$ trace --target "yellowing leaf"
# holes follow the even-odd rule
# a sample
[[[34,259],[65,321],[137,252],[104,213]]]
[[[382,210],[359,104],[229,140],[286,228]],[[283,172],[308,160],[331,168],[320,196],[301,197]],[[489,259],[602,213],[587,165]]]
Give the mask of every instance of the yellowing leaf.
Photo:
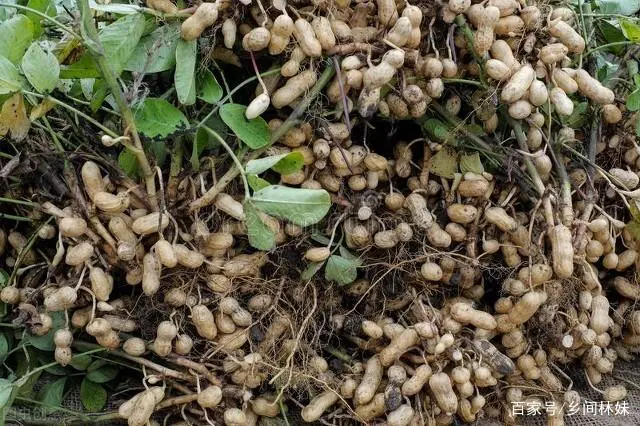
[[[10,132],[12,140],[20,141],[26,136],[30,127],[30,121],[27,116],[23,97],[21,93],[15,93],[12,97],[5,101],[0,112],[0,136],[5,136]]]
[[[458,154],[450,148],[444,147],[438,153],[431,158],[429,165],[430,172],[442,177],[452,179],[458,168]]]
[[[44,99],[41,103],[37,105],[31,110],[29,120],[34,121],[46,115],[50,110],[54,108],[56,104],[50,99]]]

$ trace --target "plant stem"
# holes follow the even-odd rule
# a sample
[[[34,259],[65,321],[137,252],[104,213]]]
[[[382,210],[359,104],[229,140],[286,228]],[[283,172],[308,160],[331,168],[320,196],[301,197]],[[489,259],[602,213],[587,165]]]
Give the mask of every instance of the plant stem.
[[[0,202],[10,203],[15,204],[23,205],[27,206],[34,207],[38,206],[38,204],[33,202],[8,198],[0,197]]]
[[[245,191],[245,197],[248,199],[250,196],[250,192],[243,165],[242,164],[231,148],[221,136],[216,132],[212,129],[205,125],[201,127],[206,131],[218,141],[228,153],[232,159],[238,170],[243,182]]]
[[[632,45],[636,43],[629,41],[620,41],[618,42],[614,42],[606,44],[600,45],[586,52],[583,56],[586,57],[598,51],[606,49],[612,47],[621,46]]]
[[[0,213],[0,219],[4,219],[13,220],[21,222],[31,222],[32,220],[31,218],[20,216],[11,215],[11,214]]]
[[[252,152],[248,158],[249,160],[258,158],[265,150],[269,146],[278,140],[296,124],[298,119],[329,82],[333,76],[335,72],[333,65],[329,62],[315,85],[303,99],[289,116],[285,122],[272,133],[270,143],[267,147],[262,148]],[[214,201],[216,196],[236,177],[241,173],[242,166],[239,170],[237,166],[232,165],[226,173],[219,179],[215,185],[211,188],[202,196],[190,203],[189,210],[192,212],[196,210],[209,205]],[[257,77],[252,78],[257,79]]]
[[[34,14],[54,24],[69,34],[78,39],[82,38],[79,34],[75,33],[71,28],[63,24],[52,17],[45,14],[35,9],[28,7],[16,4],[0,3],[0,7],[13,8],[20,10],[26,11]]]
[[[76,0],[82,17],[81,32],[84,37],[86,47],[88,48],[103,78],[105,83],[109,88],[114,98],[120,112],[125,125],[125,129],[132,137],[135,149],[133,152],[140,166],[144,179],[150,205],[154,211],[158,211],[158,204],[153,171],[145,154],[144,149],[137,130],[135,120],[132,112],[125,98],[116,74],[110,66],[108,60],[105,55],[104,49],[99,39],[97,30],[93,22],[91,11],[89,5],[88,0]]]
[[[480,82],[471,80],[470,80],[454,78],[442,78],[443,83],[456,83],[472,85],[482,88],[486,87]]]
[[[38,372],[43,371],[51,367],[58,365],[58,361],[56,361],[43,365],[30,371],[19,379],[23,380]],[[86,356],[95,353],[106,351],[106,348],[99,347],[101,348],[96,348],[88,351],[79,353],[72,356],[72,360],[78,358],[82,356]]]

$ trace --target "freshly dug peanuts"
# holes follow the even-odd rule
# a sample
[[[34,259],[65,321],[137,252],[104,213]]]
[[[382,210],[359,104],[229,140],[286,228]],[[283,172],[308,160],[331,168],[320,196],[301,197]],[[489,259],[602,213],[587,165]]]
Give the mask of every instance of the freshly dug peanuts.
[[[211,385],[200,392],[198,395],[197,401],[200,406],[204,408],[215,408],[221,402],[222,398],[222,389],[215,385]]]
[[[162,321],[158,326],[156,336],[156,338],[152,344],[154,352],[158,355],[162,357],[167,356],[171,353],[172,347],[172,343],[173,339],[177,336],[178,332],[177,328],[174,324],[169,321]]]
[[[512,323],[516,325],[522,324],[529,320],[538,309],[547,299],[547,294],[543,292],[535,291],[527,293],[521,297],[508,314],[508,320]]]
[[[571,230],[564,225],[560,224],[553,227],[550,233],[550,238],[552,247],[553,269],[558,278],[570,278],[573,274],[573,247]]]
[[[452,318],[463,324],[471,324],[479,328],[487,330],[494,330],[497,326],[496,321],[492,315],[486,312],[474,309],[467,303],[459,302],[452,305],[450,310]]]
[[[574,105],[570,98],[567,95],[564,90],[559,87],[556,87],[551,90],[549,94],[549,98],[555,109],[557,113],[563,116],[569,116],[573,113]]]
[[[383,376],[383,366],[378,356],[373,356],[367,361],[364,373],[361,381],[355,391],[353,399],[356,406],[367,404],[373,399],[379,384]]]
[[[48,312],[52,312],[66,310],[72,307],[76,301],[77,297],[77,293],[75,289],[71,287],[66,286],[60,288],[56,290],[52,293],[47,296],[44,301],[45,308]]]
[[[401,68],[404,63],[405,57],[404,51],[398,49],[394,49],[387,52],[382,58],[380,64],[369,68],[364,72],[363,79],[364,88],[371,90],[378,89],[390,81],[396,73],[397,69]]]
[[[283,108],[291,103],[314,85],[317,79],[316,73],[310,70],[307,70],[289,79],[286,84],[272,95],[272,105],[276,108]]]
[[[529,65],[524,65],[512,75],[507,84],[502,90],[501,95],[501,100],[504,102],[509,104],[514,102],[521,98],[529,88],[535,78],[535,70]]]
[[[200,37],[200,36],[205,29],[213,25],[216,21],[218,17],[218,3],[203,3],[199,5],[194,14],[187,18],[181,25],[181,38],[187,41],[194,40]]]
[[[549,33],[553,36],[558,38],[568,49],[571,53],[581,54],[585,48],[585,41],[583,37],[566,22],[560,19],[556,19],[549,24]]]
[[[453,389],[449,375],[443,372],[432,375],[429,379],[429,386],[434,397],[440,409],[446,413],[455,413],[458,407],[458,399]]]
[[[604,86],[596,79],[589,75],[587,71],[580,69],[576,71],[575,79],[581,94],[582,94],[594,102],[602,105],[613,104],[615,97],[612,90]]]
[[[306,422],[313,422],[319,419],[327,409],[337,402],[339,397],[338,393],[332,390],[328,390],[318,395],[306,406],[302,409],[301,414],[302,419]]]
[[[319,57],[322,52],[322,46],[318,40],[311,24],[303,18],[299,18],[295,21],[293,33],[301,49],[307,57]]]
[[[389,366],[394,362],[405,352],[411,347],[417,344],[419,340],[417,332],[413,329],[405,329],[391,340],[391,343],[379,353],[379,359],[382,366]]]
[[[58,228],[61,234],[66,237],[76,238],[79,237],[85,233],[87,229],[87,224],[85,220],[81,218],[73,217],[65,217],[60,220],[58,224]]]
[[[199,335],[207,339],[212,340],[217,336],[217,329],[215,323],[213,314],[206,306],[202,305],[196,305],[191,308],[191,317],[195,327]]]

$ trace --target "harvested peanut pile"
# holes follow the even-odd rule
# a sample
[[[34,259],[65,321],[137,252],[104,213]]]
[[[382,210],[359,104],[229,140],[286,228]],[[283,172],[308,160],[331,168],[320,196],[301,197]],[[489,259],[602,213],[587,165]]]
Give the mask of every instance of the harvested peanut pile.
[[[584,403],[573,382],[585,380],[613,408],[626,401],[628,380],[605,386],[619,359],[631,362],[640,349],[640,285],[637,278],[640,244],[640,148],[636,141],[638,98],[636,27],[637,11],[601,9],[599,1],[581,8],[531,0],[367,1],[246,0],[194,3],[148,0],[145,5],[78,2],[66,15],[23,6],[1,5],[0,33],[13,30],[18,41],[13,51],[0,45],[0,133],[3,137],[0,253],[5,271],[0,298],[7,306],[3,378],[0,383],[1,406],[57,406],[76,383],[59,377],[78,376],[82,411],[60,410],[51,416],[77,422],[125,421],[131,426],[152,424],[209,425],[385,424],[391,426],[446,425],[489,420],[511,425],[524,421],[513,407],[555,407],[545,413],[548,425],[564,425],[566,412]],[[33,399],[34,382],[53,375]],[[15,409],[9,419],[28,423]]]

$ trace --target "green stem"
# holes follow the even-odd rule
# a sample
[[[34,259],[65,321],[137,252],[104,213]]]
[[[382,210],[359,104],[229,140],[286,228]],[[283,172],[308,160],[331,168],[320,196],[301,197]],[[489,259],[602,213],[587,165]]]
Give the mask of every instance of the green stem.
[[[584,54],[584,58],[598,51],[617,46],[631,45],[635,44],[634,42],[630,41],[621,41],[617,42],[614,42],[606,44],[600,45],[588,51]]]
[[[212,129],[205,125],[201,127],[206,131],[218,141],[224,148],[230,156],[236,166],[241,177],[243,181],[245,192],[245,197],[248,199],[250,196],[250,192],[243,165],[242,164],[231,148],[221,136],[216,132]]]
[[[111,67],[99,38],[98,33],[93,21],[91,10],[89,6],[88,0],[77,0],[77,4],[80,11],[82,20],[81,27],[81,32],[84,37],[86,46],[90,52],[102,76],[105,83],[110,90],[119,109],[124,122],[126,131],[131,135],[135,148],[134,154],[140,166],[145,182],[147,193],[151,207],[157,212],[158,206],[154,175],[151,167],[146,155],[136,127],[134,116],[125,98],[116,74]]]
[[[2,197],[0,197],[0,202],[9,203],[34,207],[38,206],[38,204],[33,202],[8,198]]]
[[[23,93],[37,98],[49,100],[56,104],[65,108],[81,117],[97,127],[101,130],[106,134],[114,138],[119,136],[117,133],[108,128],[104,126],[99,122],[88,115],[79,110],[72,106],[58,99],[51,96],[47,96],[37,93],[24,90],[23,89]]]
[[[480,82],[471,80],[452,78],[442,78],[443,83],[456,83],[472,85],[482,88],[486,87]]]
[[[35,9],[28,7],[16,4],[0,3],[0,7],[13,8],[26,11],[34,14],[54,24],[69,34],[78,39],[83,39],[80,35],[76,33],[69,27],[63,24],[52,17],[45,14]]]
[[[43,365],[30,371],[19,379],[23,380],[39,372],[58,365],[58,361],[55,361],[50,363]],[[84,352],[78,353],[72,356],[72,360],[84,356],[90,355],[94,353],[102,352],[106,350],[105,348],[97,348]]]
[[[69,414],[79,418],[80,419],[85,421],[89,421],[89,417],[86,416],[82,413],[77,412],[60,406],[54,406],[32,399],[24,397],[16,396],[16,401],[23,402],[40,406],[45,408],[51,411],[60,412]]]
[[[11,214],[0,213],[0,219],[15,220],[15,221],[24,222],[31,222],[32,220],[31,218],[20,216],[11,215]]]
[[[460,131],[463,135],[477,144],[481,147],[488,152],[496,151],[489,144],[476,135],[472,133],[465,129],[464,123],[460,121],[457,117],[452,116],[445,108],[441,106],[438,102],[432,101],[429,105],[448,121],[451,125],[455,126],[455,131]]]

